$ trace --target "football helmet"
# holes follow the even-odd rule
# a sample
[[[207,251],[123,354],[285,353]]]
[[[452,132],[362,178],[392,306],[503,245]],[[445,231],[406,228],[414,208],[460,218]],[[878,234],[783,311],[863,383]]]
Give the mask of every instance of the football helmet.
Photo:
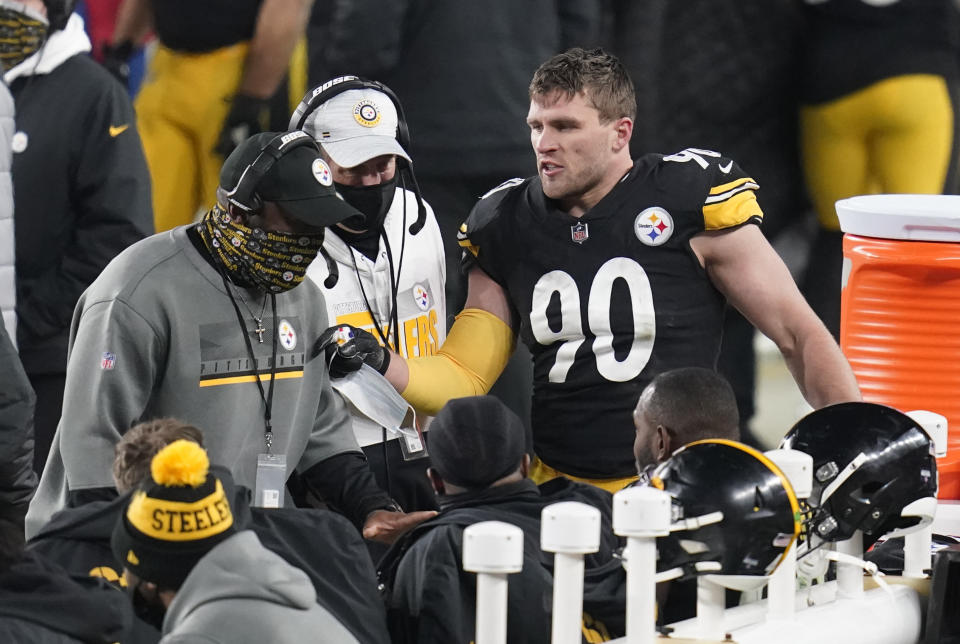
[[[691,443],[681,448],[653,471],[647,484],[665,491],[671,496],[671,534],[657,538],[658,560],[658,580],[685,578],[701,574],[763,576],[771,574],[782,559],[784,552],[800,533],[800,515],[798,501],[787,478],[773,462],[757,450],[737,442],[723,439],[710,439]]]
[[[915,530],[930,523],[936,506],[937,474],[934,443],[918,423],[905,414],[891,407],[868,402],[848,402],[829,406],[813,411],[796,423],[787,433],[781,446],[805,452],[813,458],[813,487],[808,502],[811,510],[804,521],[811,548],[819,545],[818,541],[836,542],[851,538],[857,529],[863,532],[864,551],[885,534],[894,536]]]

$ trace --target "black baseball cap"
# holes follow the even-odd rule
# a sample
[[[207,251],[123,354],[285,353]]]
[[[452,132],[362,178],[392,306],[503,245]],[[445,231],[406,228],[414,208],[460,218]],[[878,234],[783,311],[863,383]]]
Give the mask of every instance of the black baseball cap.
[[[225,160],[220,173],[220,185],[223,196],[240,207],[251,207],[254,193],[264,202],[274,202],[285,214],[311,226],[320,227],[329,226],[360,213],[341,198],[334,188],[332,172],[329,166],[321,157],[318,147],[309,134],[299,130],[289,132],[266,132],[257,134],[242,142]],[[275,159],[261,177],[256,177],[271,158]]]

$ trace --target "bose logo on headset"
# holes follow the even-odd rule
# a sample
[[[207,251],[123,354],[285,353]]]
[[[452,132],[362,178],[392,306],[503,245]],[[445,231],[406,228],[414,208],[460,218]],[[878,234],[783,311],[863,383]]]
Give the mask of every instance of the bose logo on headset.
[[[278,149],[282,149],[286,145],[292,141],[306,137],[310,138],[309,134],[301,130],[299,130],[292,132],[288,133],[280,137],[280,141]]]
[[[335,85],[348,81],[355,80],[360,80],[359,77],[352,75],[347,75],[336,78],[326,82],[314,90],[313,90],[311,98],[312,99]]]

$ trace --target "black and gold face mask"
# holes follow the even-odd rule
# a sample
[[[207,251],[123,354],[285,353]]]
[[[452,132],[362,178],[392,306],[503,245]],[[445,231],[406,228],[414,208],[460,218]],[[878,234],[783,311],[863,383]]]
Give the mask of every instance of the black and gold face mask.
[[[220,266],[244,284],[257,287],[269,292],[277,293],[294,288],[303,281],[308,266],[317,256],[323,243],[323,234],[288,234],[247,227],[234,221],[221,207],[215,205],[197,225],[197,230],[206,247]]]
[[[0,0],[0,62],[5,73],[39,50],[47,38],[49,31],[48,21],[40,14],[34,10],[19,3]]]

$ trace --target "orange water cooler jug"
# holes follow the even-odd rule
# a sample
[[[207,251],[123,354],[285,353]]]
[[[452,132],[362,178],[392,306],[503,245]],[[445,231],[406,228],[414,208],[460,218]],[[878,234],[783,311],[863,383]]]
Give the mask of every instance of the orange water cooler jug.
[[[960,196],[932,195],[868,195],[838,201],[836,206],[844,236],[843,245],[843,287],[841,299],[841,347],[854,371],[865,400],[892,406],[903,411],[928,410],[945,416],[948,422],[947,456],[938,459],[940,499],[960,499]]]

